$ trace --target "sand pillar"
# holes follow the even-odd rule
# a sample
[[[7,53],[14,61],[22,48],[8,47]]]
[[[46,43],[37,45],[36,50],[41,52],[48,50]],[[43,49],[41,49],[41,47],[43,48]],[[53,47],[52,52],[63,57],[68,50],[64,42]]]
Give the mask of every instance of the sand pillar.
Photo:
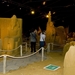
[[[64,66],[63,75],[75,75],[75,46],[70,46],[69,50],[66,52],[64,60]]]

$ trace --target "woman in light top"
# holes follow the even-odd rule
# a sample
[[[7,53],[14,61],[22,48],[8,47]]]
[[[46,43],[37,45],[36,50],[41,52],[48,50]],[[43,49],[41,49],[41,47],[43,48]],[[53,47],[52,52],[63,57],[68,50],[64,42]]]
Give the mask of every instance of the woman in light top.
[[[45,31],[42,31],[40,34],[40,48],[45,46],[45,37],[46,39]],[[41,53],[41,52],[42,51],[38,52]]]

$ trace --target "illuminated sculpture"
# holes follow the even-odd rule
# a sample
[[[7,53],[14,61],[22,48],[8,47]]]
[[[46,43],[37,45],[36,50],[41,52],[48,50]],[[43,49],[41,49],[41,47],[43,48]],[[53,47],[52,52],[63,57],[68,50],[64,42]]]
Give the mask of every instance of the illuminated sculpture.
[[[0,37],[1,41],[0,42],[3,42],[0,44],[1,46],[0,45],[1,48],[0,49],[5,50],[12,50],[19,46],[22,42],[22,19],[21,18],[17,18],[14,14],[11,18],[0,18]],[[10,54],[12,52],[7,51],[7,54]],[[5,53],[4,51],[3,53]]]
[[[49,16],[46,29],[46,42],[49,43],[53,43],[55,38],[55,28],[52,21],[51,20],[51,12],[49,11],[48,17]]]

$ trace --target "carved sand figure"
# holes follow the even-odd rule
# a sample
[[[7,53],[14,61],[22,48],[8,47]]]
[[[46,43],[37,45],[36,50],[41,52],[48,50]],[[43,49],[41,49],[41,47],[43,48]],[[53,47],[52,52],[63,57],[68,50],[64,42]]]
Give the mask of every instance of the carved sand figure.
[[[75,45],[75,41],[71,41],[71,42],[66,43],[63,48],[63,54],[65,57],[66,52],[69,50],[70,46],[74,46]]]
[[[0,18],[1,23],[0,21],[1,27],[0,25],[1,29],[0,27],[1,31],[1,35],[2,45],[2,49],[5,50],[11,50],[19,46],[22,42],[22,19],[16,17],[16,15],[14,15],[10,18]],[[6,53],[9,54],[13,52],[8,52],[10,53]],[[5,22],[4,23],[4,21],[5,21]]]
[[[75,75],[75,44],[74,46],[70,46],[69,50],[66,52],[64,60],[64,66],[63,75]]]
[[[56,39],[55,39],[58,44],[64,44],[66,39],[66,35],[65,30],[63,26],[60,26],[56,27]]]
[[[52,21],[51,20],[51,12],[49,12],[48,16],[49,14],[49,16],[46,28],[46,41],[47,43],[51,43],[54,42],[55,36],[55,28]]]

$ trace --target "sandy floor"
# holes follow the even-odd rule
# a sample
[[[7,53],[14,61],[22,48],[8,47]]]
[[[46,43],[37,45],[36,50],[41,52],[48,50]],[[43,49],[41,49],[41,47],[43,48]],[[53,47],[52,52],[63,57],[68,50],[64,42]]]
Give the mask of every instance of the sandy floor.
[[[5,74],[1,73],[0,74],[1,75],[63,75],[63,60],[64,58],[61,53],[58,52],[58,53],[51,52],[53,53],[48,53],[47,55],[48,59],[46,59],[46,60],[33,63],[30,64],[25,67],[20,68],[17,70],[11,71]],[[46,66],[50,64],[52,64],[60,66],[60,68],[58,70],[54,71],[53,71],[42,69]]]

